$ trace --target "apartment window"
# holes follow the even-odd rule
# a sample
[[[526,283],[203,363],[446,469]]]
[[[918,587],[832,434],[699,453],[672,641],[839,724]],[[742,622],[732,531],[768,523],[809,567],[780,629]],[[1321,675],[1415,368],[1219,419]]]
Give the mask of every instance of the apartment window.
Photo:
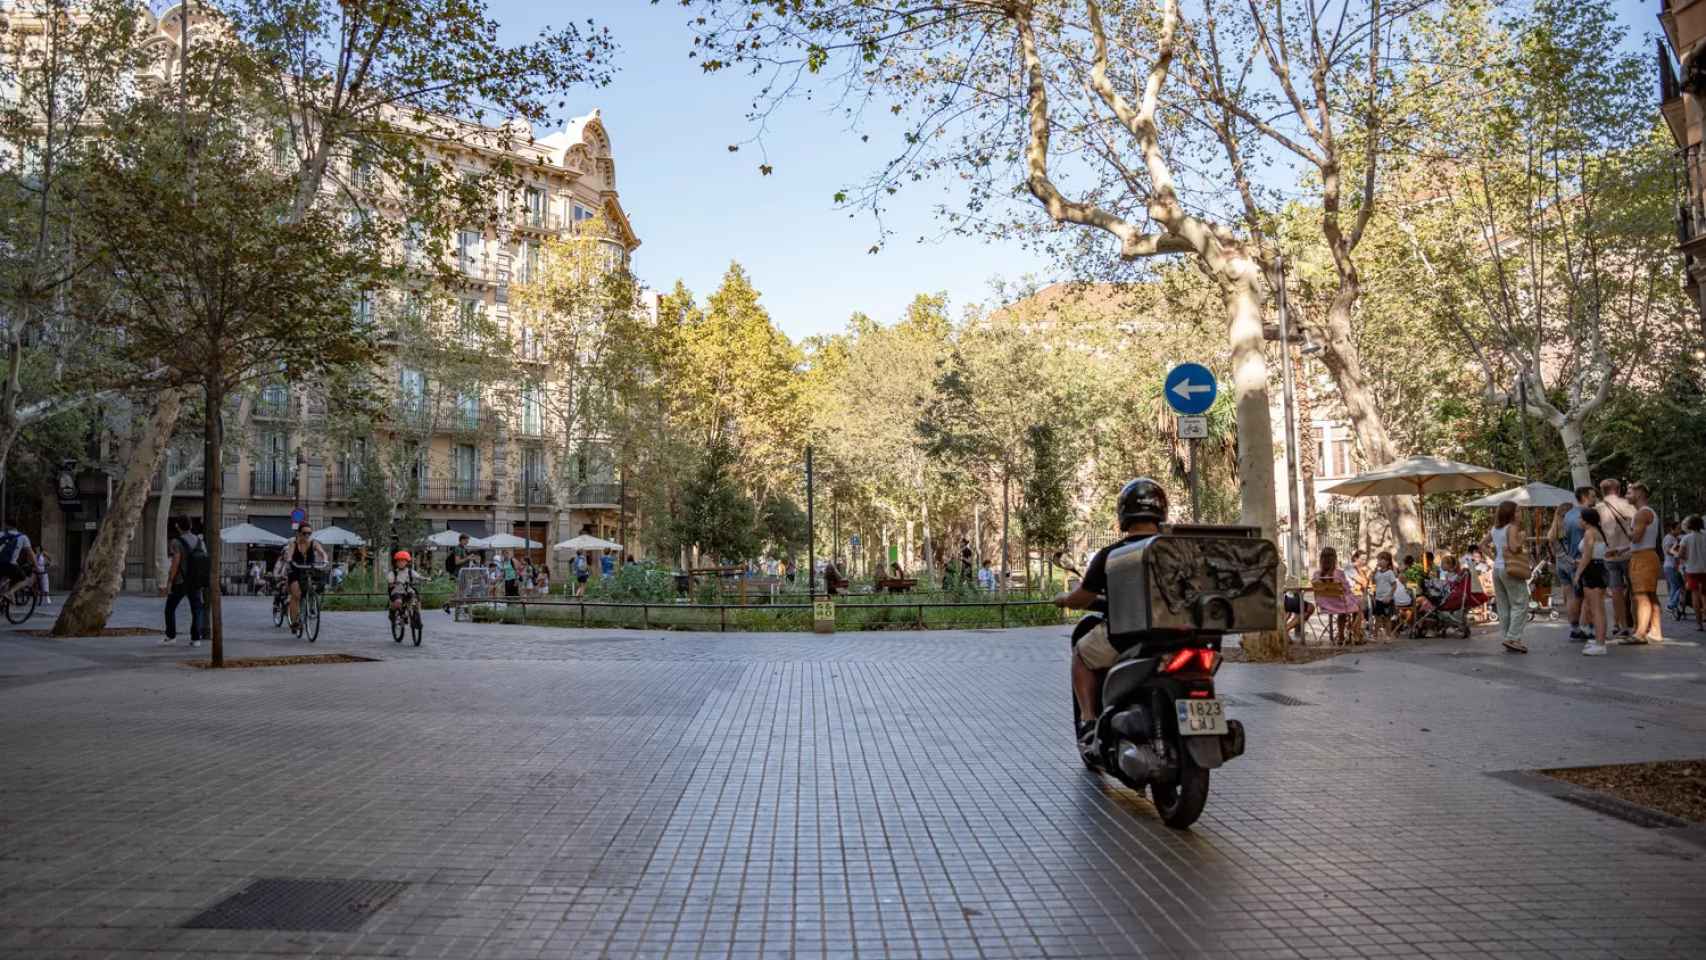
[[[473,343],[479,338],[483,324],[484,302],[472,299],[462,299],[458,306],[458,335],[464,343]]]
[[[478,478],[478,449],[472,444],[458,444],[454,449],[454,474],[457,498],[463,500],[473,500]]]
[[[408,412],[417,413],[425,409],[425,377],[420,369],[404,367],[400,375],[400,389],[403,405]]]
[[[364,438],[350,440],[345,456],[343,474],[343,478],[346,488],[355,486],[362,481],[364,468],[368,457],[368,441]]]
[[[522,455],[522,481],[525,486],[534,490],[536,497],[538,491],[544,486],[544,466],[543,451],[536,447],[524,448]]]
[[[483,236],[478,230],[458,230],[457,243],[458,266],[462,271],[472,273],[478,269],[478,265],[483,256]]]
[[[536,331],[531,326],[524,326],[521,332],[521,348],[523,360],[538,361],[541,355],[540,345]]]
[[[590,209],[578,203],[574,203],[572,209],[573,222],[577,224],[584,220],[591,219],[594,217],[594,212]]]
[[[364,160],[358,160],[352,163],[351,172],[351,183],[357,190],[372,190],[377,186],[378,178],[376,169],[370,161]]]
[[[545,192],[541,188],[529,187],[524,190],[524,202],[527,221],[529,226],[539,227],[544,225],[547,200]]]
[[[255,495],[279,495],[287,492],[290,470],[288,434],[282,431],[266,431],[260,437],[260,455],[254,476]]]
[[[425,227],[417,221],[409,221],[405,226],[403,231],[402,240],[405,263],[409,268],[419,268],[424,261],[427,237]]]
[[[370,325],[375,321],[376,311],[376,294],[372,291],[362,291],[357,294],[352,312],[355,322],[359,325]]]
[[[464,429],[477,429],[479,424],[480,403],[479,396],[473,393],[459,393],[456,402],[456,411],[460,427]]]
[[[282,417],[287,413],[289,402],[288,390],[283,384],[273,383],[263,387],[260,397],[258,413],[263,416],[272,417]]]
[[[521,242],[518,259],[517,279],[521,284],[537,280],[541,256],[541,249],[539,243],[530,240]]]
[[[523,385],[522,394],[522,432],[529,436],[540,436],[543,432],[543,422],[542,399],[540,386],[534,382]]]

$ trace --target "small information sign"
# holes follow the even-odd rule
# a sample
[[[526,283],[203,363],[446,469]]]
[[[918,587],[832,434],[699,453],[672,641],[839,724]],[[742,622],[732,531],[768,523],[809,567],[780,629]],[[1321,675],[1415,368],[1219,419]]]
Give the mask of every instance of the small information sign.
[[[818,599],[813,601],[813,610],[814,632],[821,633],[833,633],[835,621],[835,605],[833,599]]]
[[[1176,420],[1177,438],[1184,440],[1197,440],[1206,439],[1208,435],[1207,420],[1206,416],[1178,416]]]

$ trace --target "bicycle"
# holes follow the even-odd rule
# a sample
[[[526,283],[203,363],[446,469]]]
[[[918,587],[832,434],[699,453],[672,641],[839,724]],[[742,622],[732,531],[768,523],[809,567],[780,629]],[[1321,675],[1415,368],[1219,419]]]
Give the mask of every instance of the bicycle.
[[[299,611],[300,624],[296,633],[306,636],[309,643],[316,643],[320,627],[321,611],[320,602],[321,582],[327,567],[322,564],[303,564],[291,562],[292,569],[309,571],[310,575],[304,579],[304,588]]]
[[[272,591],[272,616],[275,627],[281,627],[285,625],[288,612],[288,582],[282,579],[275,579],[275,585]]]
[[[419,595],[417,591],[410,589],[406,592],[403,603],[397,610],[388,610],[394,642],[402,643],[406,630],[412,630],[413,645],[419,647],[422,641],[423,622]]]
[[[14,594],[0,594],[0,609],[11,624],[22,624],[32,616],[38,605],[40,598],[32,577],[22,582]]]

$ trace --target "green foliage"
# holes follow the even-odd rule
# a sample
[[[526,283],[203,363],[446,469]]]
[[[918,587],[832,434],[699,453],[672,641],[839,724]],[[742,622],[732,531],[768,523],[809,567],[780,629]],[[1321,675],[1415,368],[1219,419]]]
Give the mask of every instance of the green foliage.
[[[680,511],[675,519],[677,541],[696,548],[702,556],[728,563],[743,563],[757,556],[760,545],[756,529],[753,503],[734,478],[732,470],[735,460],[734,446],[725,438],[715,439],[701,458],[697,472],[682,489]]]
[[[760,533],[767,547],[767,555],[774,559],[783,559],[804,551],[808,544],[807,513],[791,498],[779,495],[773,495],[765,500],[760,508],[758,521]]]
[[[1024,504],[1020,517],[1030,544],[1047,555],[1064,548],[1071,533],[1072,520],[1067,491],[1071,478],[1071,466],[1067,461],[1055,428],[1046,422],[1033,425],[1027,432],[1026,440],[1029,459],[1024,485]]]
[[[619,567],[614,575],[588,581],[586,599],[620,602],[669,602],[675,597],[675,578],[671,571],[650,563],[628,563]]]

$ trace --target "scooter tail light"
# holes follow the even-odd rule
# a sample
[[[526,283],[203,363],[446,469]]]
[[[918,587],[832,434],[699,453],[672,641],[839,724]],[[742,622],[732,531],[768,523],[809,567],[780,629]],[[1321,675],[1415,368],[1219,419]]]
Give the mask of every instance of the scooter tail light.
[[[1177,651],[1170,655],[1159,671],[1164,674],[1174,673],[1194,668],[1199,669],[1212,675],[1217,671],[1222,661],[1220,655],[1211,649],[1203,648],[1190,648]]]

